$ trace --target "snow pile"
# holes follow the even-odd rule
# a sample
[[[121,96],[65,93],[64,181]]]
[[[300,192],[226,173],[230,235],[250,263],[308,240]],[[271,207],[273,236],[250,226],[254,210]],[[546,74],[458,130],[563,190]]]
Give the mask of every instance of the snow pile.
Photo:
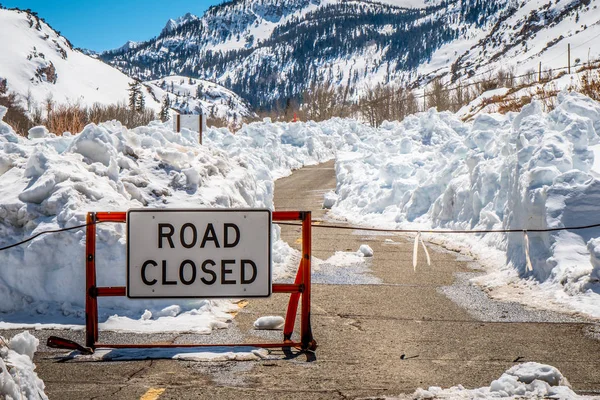
[[[265,316],[257,319],[254,323],[254,328],[258,330],[279,330],[283,329],[285,321],[283,317],[279,316]]]
[[[354,152],[338,155],[336,166],[338,199],[330,214],[355,223],[393,228],[504,229],[538,229],[572,227],[600,223],[597,213],[600,202],[600,169],[593,152],[599,144],[600,120],[600,104],[582,95],[561,93],[558,97],[558,107],[550,113],[543,113],[539,102],[526,106],[520,113],[480,115],[471,123],[464,123],[448,112],[438,113],[434,110],[408,117],[401,123],[384,123],[375,136],[357,145]],[[523,233],[502,234],[456,235],[437,238],[453,245],[459,241],[484,259],[508,268],[522,278],[531,278],[548,286],[547,292],[558,301],[570,304],[578,310],[599,316],[600,228],[542,233],[528,232],[533,271],[527,269]]]
[[[427,390],[419,389],[412,396],[417,399],[471,399],[475,398],[482,399],[511,398],[552,398],[568,400],[573,399],[580,399],[581,397],[571,390],[569,383],[559,370],[552,366],[531,362],[514,366],[508,370],[498,379],[492,382],[490,386],[471,390],[466,389],[460,385],[446,390],[439,387],[431,387]]]
[[[372,249],[369,245],[363,244],[359,247],[358,254],[365,257],[373,257],[373,253],[374,254]]]
[[[26,331],[13,337],[8,343],[4,338],[0,337],[0,398],[8,400],[25,399],[48,399],[43,390],[45,386],[42,380],[37,377],[32,359],[40,341]]]
[[[267,121],[245,126],[235,135],[225,129],[212,129],[207,132],[203,146],[197,145],[197,133],[185,130],[181,134],[172,132],[170,124],[155,123],[131,130],[114,121],[98,125],[90,124],[79,134],[61,136],[36,128],[30,139],[17,136],[10,126],[0,121],[0,247],[12,244],[41,232],[84,224],[88,211],[113,211],[144,207],[195,208],[227,207],[273,208],[274,179],[290,174],[292,169],[334,158],[338,146],[350,151],[362,126],[352,121],[335,120],[324,124],[273,124]],[[0,252],[0,311],[5,328],[41,321],[78,325],[84,317],[84,228],[68,232],[41,236],[24,245]],[[100,318],[104,329],[146,331],[189,331],[205,333],[225,326],[238,307],[229,301],[180,301],[175,308],[172,300],[131,300],[115,297],[100,300]],[[99,286],[120,286],[125,284],[125,224],[99,224],[97,228],[97,260],[98,282]],[[288,265],[295,252],[285,243],[279,240],[279,228],[274,226],[273,238],[274,279],[294,273],[298,264]]]
[[[331,209],[331,208],[335,203],[337,201],[338,197],[333,191],[331,191],[324,194],[323,209]]]
[[[305,165],[317,164],[334,158],[338,150],[355,151],[362,142],[362,138],[374,134],[378,131],[352,120],[345,120],[336,118],[319,123],[312,122],[300,123],[272,123],[269,118],[265,118],[262,122],[245,125],[235,135],[225,128],[211,129],[204,137],[227,152],[231,156],[243,156],[247,161],[248,168],[255,170],[257,174],[256,178],[262,180],[268,175],[275,179],[289,175],[293,169],[300,168]]]

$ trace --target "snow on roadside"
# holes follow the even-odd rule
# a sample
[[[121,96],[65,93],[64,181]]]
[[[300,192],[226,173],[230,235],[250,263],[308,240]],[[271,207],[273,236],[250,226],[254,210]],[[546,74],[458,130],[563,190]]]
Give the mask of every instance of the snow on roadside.
[[[48,399],[44,392],[45,385],[35,372],[35,366],[32,359],[40,341],[26,331],[16,335],[8,342],[0,336],[0,398],[8,400],[24,399]]]
[[[495,399],[499,398],[514,399],[531,398],[535,399],[550,398],[568,400],[585,399],[571,390],[569,383],[559,370],[552,366],[531,362],[516,365],[507,370],[499,379],[493,381],[490,386],[469,390],[460,385],[447,389],[443,389],[439,387],[431,387],[426,390],[420,388],[410,398],[421,400],[426,399]]]
[[[173,208],[232,207],[273,208],[274,179],[291,174],[292,169],[333,159],[338,146],[351,150],[363,125],[350,121],[334,121],[324,124],[273,124],[267,121],[248,125],[234,135],[226,129],[210,129],[204,137],[204,146],[198,145],[196,133],[185,130],[180,134],[172,132],[170,124],[155,123],[131,130],[114,121],[85,127],[82,133],[58,135],[35,129],[30,139],[20,137],[2,120],[5,110],[0,107],[0,247],[12,244],[43,231],[75,226],[85,223],[87,211],[113,211],[144,207]],[[42,236],[24,245],[0,252],[0,327],[36,326],[41,321],[53,327],[80,325],[84,317],[84,229]],[[100,320],[104,329],[143,331],[189,331],[208,333],[213,329],[225,327],[238,307],[230,301],[196,300],[189,301],[137,300],[116,297],[100,299]],[[98,285],[119,286],[125,284],[125,226],[121,224],[100,224],[97,228],[97,259]],[[274,279],[289,277],[298,266],[290,264],[296,253],[279,238],[279,227],[273,226]]]
[[[194,132],[173,133],[169,124],[156,123],[130,130],[115,122],[87,126],[80,134],[59,136],[49,133],[33,139],[20,138],[1,119],[5,111],[0,107],[0,247],[45,230],[84,224],[87,210],[124,210],[137,207],[273,207],[273,182],[300,167],[336,158],[337,187],[330,214],[355,223],[395,228],[520,229],[565,227],[593,223],[600,185],[594,165],[594,148],[599,144],[600,104],[578,94],[560,94],[557,109],[545,114],[537,103],[524,107],[521,113],[480,115],[471,123],[464,123],[451,113],[430,111],[407,117],[403,122],[387,122],[375,129],[352,120],[334,119],[318,123],[272,123],[268,120],[246,125],[234,135],[226,129],[209,129],[200,147]],[[436,236],[436,240],[470,251],[497,269],[484,283],[489,286],[504,286],[509,279],[545,289],[535,301],[546,307],[551,300],[599,317],[600,269],[600,229],[529,234],[533,272],[526,269],[523,234]],[[78,324],[83,320],[84,230],[41,236],[27,244],[0,253],[0,326],[40,322]],[[148,329],[183,329],[198,320],[195,330],[205,332],[224,326],[237,306],[229,301],[131,301],[120,297],[101,300],[101,319],[109,329],[143,324]],[[98,272],[100,285],[122,285],[125,280],[125,232],[122,224],[98,225]],[[289,278],[295,271],[294,250],[278,239],[273,244],[274,278]],[[191,322],[179,325],[168,319],[180,317]],[[323,280],[332,281],[331,270],[325,269]],[[274,226],[274,238],[279,238],[279,227]],[[351,268],[365,269],[352,261]]]
[[[338,155],[336,165],[338,199],[329,214],[357,224],[390,228],[432,229],[535,229],[571,227],[599,223],[600,181],[594,167],[594,153],[589,149],[600,142],[600,104],[582,95],[560,93],[556,110],[544,114],[539,103],[528,105],[519,113],[479,115],[472,123],[464,123],[451,113],[432,110],[408,117],[402,122],[386,122],[368,142],[357,144],[355,151]],[[483,283],[497,288],[509,281],[544,289],[528,296],[527,300],[543,308],[552,302],[600,318],[600,228],[542,233],[528,232],[533,272],[527,269],[523,234],[425,235],[454,248],[464,249],[480,257],[483,262],[495,267],[495,273],[487,276]]]

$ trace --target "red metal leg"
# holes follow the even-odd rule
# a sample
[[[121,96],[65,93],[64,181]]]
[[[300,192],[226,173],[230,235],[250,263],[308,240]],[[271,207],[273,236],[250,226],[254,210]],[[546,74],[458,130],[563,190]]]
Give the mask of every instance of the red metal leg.
[[[96,270],[95,266],[96,234],[96,218],[95,213],[88,213],[87,217],[86,238],[86,346],[92,348],[98,339],[98,310],[96,292]]]
[[[311,229],[312,227],[311,212],[304,212],[302,223],[302,232],[303,236],[302,247],[303,267],[302,272],[304,288],[302,294],[301,337],[302,348],[305,349],[316,350],[316,343],[313,338],[310,320],[311,288],[311,265],[312,245],[311,240],[312,236]]]
[[[294,330],[296,316],[297,314],[297,310],[300,297],[300,292],[290,294],[290,299],[288,305],[285,321],[284,332],[284,340],[286,341],[291,340],[291,337]],[[304,258],[302,258],[300,262],[299,268],[295,280],[295,284],[298,285],[302,284],[304,265]]]

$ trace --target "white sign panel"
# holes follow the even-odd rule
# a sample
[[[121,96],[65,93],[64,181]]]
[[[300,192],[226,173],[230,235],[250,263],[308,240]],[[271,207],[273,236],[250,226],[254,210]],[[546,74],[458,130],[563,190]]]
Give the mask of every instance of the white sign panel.
[[[127,217],[127,296],[131,298],[201,298],[268,297],[271,293],[271,212],[267,210],[244,210],[238,209],[208,210],[178,210],[140,209],[129,211]]]
[[[206,131],[206,123],[204,115],[191,115],[179,114],[175,116],[174,122],[174,130],[179,132],[184,128],[188,129],[192,131],[202,133]]]

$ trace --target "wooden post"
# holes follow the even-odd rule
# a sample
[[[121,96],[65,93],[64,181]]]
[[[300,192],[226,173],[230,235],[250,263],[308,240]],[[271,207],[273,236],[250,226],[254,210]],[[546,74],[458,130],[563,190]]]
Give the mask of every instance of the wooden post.
[[[176,132],[180,132],[181,130],[181,123],[180,114],[176,114]]]
[[[200,114],[199,117],[199,130],[198,128],[199,136],[199,144],[202,145],[203,129],[203,114]]]
[[[542,63],[540,60],[539,64],[538,77],[538,81],[541,82],[541,75],[542,67]]]
[[[569,42],[568,47],[568,74],[571,74],[571,47]]]

